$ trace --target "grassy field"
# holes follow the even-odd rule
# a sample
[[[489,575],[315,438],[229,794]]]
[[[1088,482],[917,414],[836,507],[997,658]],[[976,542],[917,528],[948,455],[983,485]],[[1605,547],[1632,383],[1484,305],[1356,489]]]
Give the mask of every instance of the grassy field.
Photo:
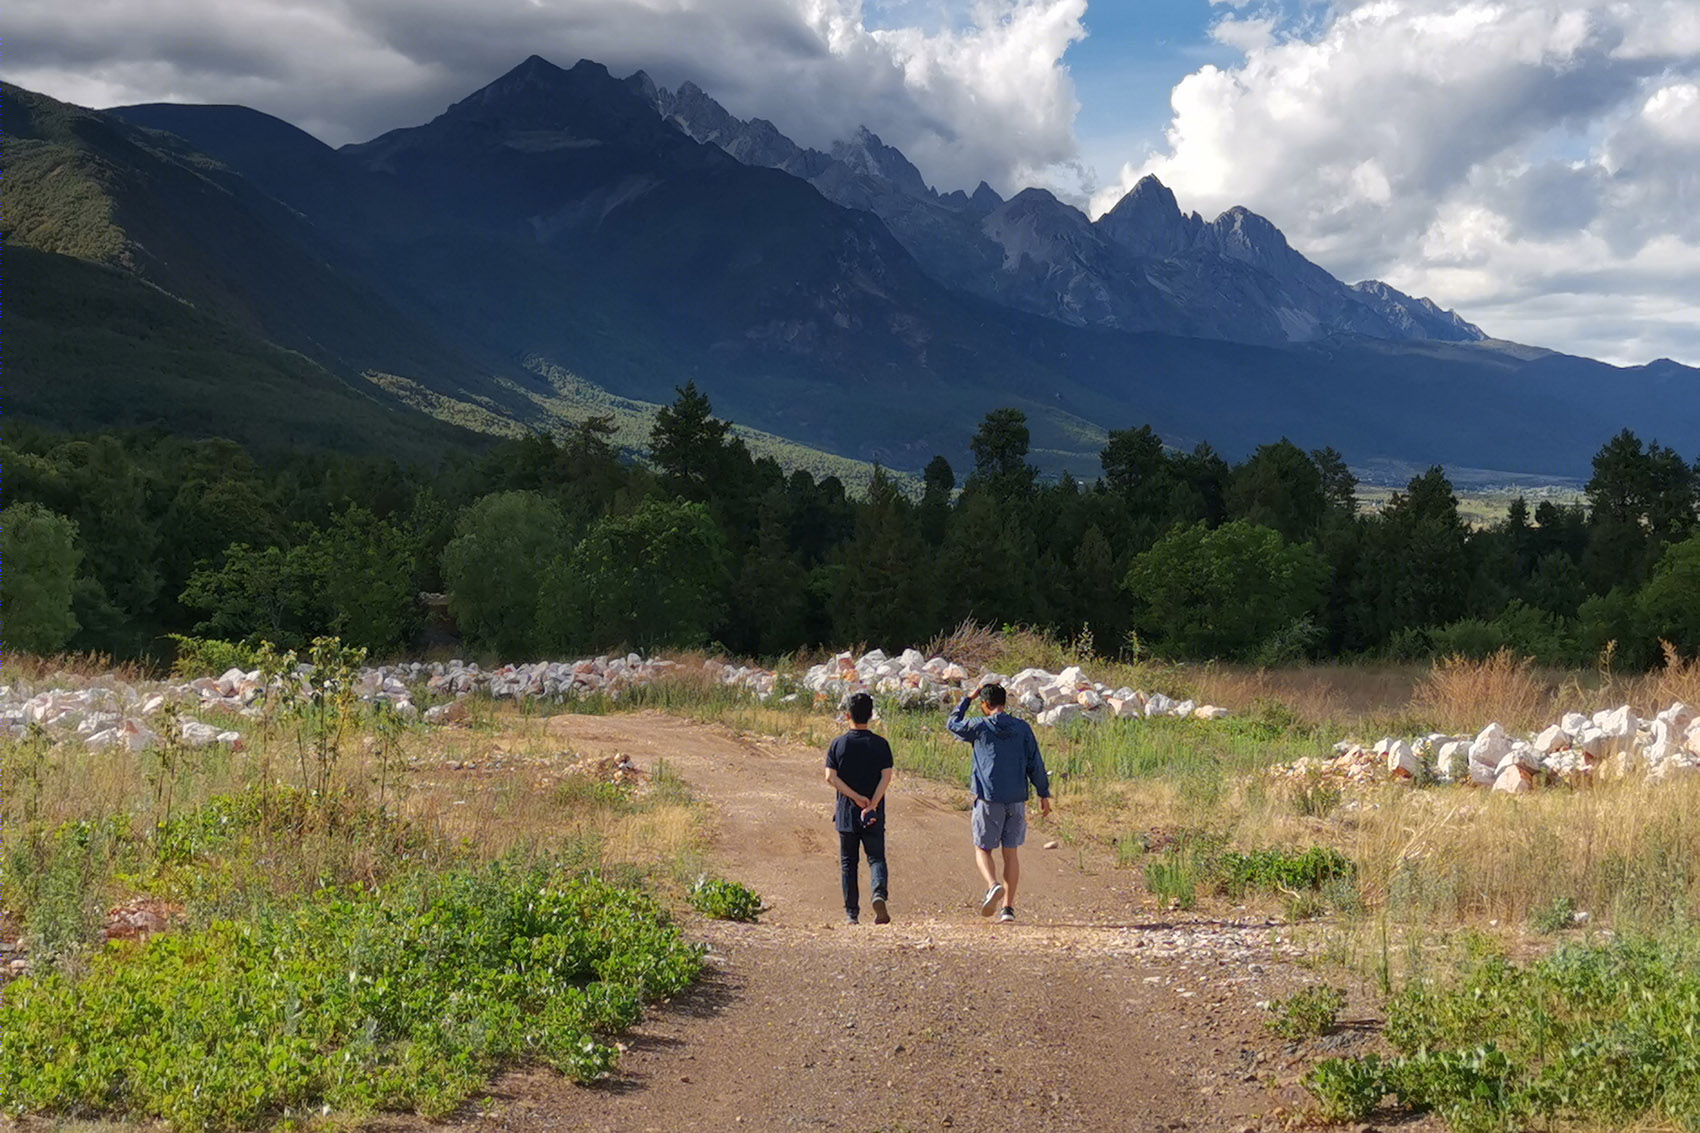
[[[500,379],[497,384],[509,395],[532,404],[535,415],[526,426],[484,405],[436,393],[411,380],[391,374],[371,374],[366,377],[398,400],[448,424],[498,436],[520,436],[538,426],[559,432],[594,415],[606,415],[614,420],[613,444],[626,453],[641,457],[648,451],[655,416],[661,405],[611,394],[601,387],[559,367],[534,359],[527,364],[549,385],[546,392]],[[817,479],[835,475],[852,494],[865,494],[875,469],[871,463],[812,448],[747,426],[734,425],[731,433],[743,441],[756,459],[772,458],[787,474],[802,469]],[[913,497],[920,494],[920,478],[913,473],[887,470],[888,476]]]
[[[1577,487],[1553,484],[1495,488],[1460,488],[1455,493],[1458,499],[1460,515],[1466,525],[1475,528],[1489,527],[1504,520],[1514,499],[1523,498],[1531,509],[1543,501],[1565,506],[1584,502],[1584,493]],[[1400,488],[1368,485],[1359,487],[1355,494],[1360,510],[1373,513],[1381,511]]]
[[[33,970],[0,991],[0,1096],[7,1112],[162,1121],[183,1129],[255,1128],[325,1110],[350,1120],[382,1109],[446,1116],[508,1062],[541,1063],[588,1082],[613,1066],[616,1038],[653,1000],[677,994],[697,976],[701,954],[675,923],[701,870],[700,823],[686,788],[660,764],[641,776],[617,776],[560,750],[534,719],[508,718],[484,702],[465,728],[426,731],[330,692],[322,701],[278,706],[262,721],[236,718],[245,746],[189,748],[171,742],[133,759],[36,734],[0,747],[0,937],[26,941]],[[13,660],[3,680],[38,677]],[[725,909],[743,909],[734,885]],[[136,926],[165,933],[139,941]]]
[[[701,815],[664,763],[637,781],[619,781],[561,751],[543,722],[561,707],[472,701],[463,727],[427,730],[334,698],[312,710],[280,704],[264,721],[231,719],[248,737],[243,750],[171,748],[124,760],[36,737],[0,746],[1,927],[28,940],[37,971],[0,993],[0,1094],[14,1111],[158,1118],[186,1128],[246,1128],[318,1106],[356,1117],[382,1108],[447,1113],[503,1063],[524,1057],[590,1079],[610,1065],[613,1038],[651,999],[687,984],[697,963],[675,920],[690,900],[730,917],[754,909],[751,894],[690,884],[704,871]],[[1651,785],[1633,777],[1516,798],[1453,785],[1345,784],[1269,773],[1345,738],[1539,724],[1568,709],[1700,701],[1700,665],[1675,659],[1659,673],[1544,672],[1510,658],[1435,666],[1317,666],[1282,669],[1114,665],[1063,642],[1017,632],[933,644],[997,671],[1081,663],[1094,678],[1224,705],[1236,713],[1224,722],[1170,719],[1081,723],[1039,733],[1059,800],[1054,835],[1091,867],[1127,870],[1147,911],[1285,917],[1324,977],[1353,984],[1387,1013],[1382,1054],[1316,1063],[1310,1082],[1320,1114],[1360,1121],[1380,1112],[1434,1109],[1455,1129],[1695,1127],[1700,1097],[1680,1074],[1700,1008],[1700,777]],[[829,703],[785,687],[765,704],[711,680],[696,656],[681,656],[677,676],[613,700],[577,701],[570,710],[597,714],[652,708],[821,748],[842,728]],[[945,709],[906,710],[882,701],[876,727],[892,740],[901,775],[963,783],[969,750],[943,729]],[[550,1010],[506,964],[516,950],[547,953],[561,1006]],[[147,914],[175,929],[151,942],[97,945],[119,914]],[[177,1045],[124,1044],[167,1004],[188,1004]],[[199,1092],[185,1086],[208,1052],[229,1052],[230,1072]],[[10,659],[0,681],[43,680],[51,666]],[[265,956],[300,955],[279,971],[289,994],[277,996]],[[1335,1008],[1310,1003],[1308,1028],[1325,1031]],[[529,1020],[512,1041],[491,1039],[509,1017]],[[592,928],[613,907],[631,934]],[[486,987],[474,1009],[453,988]],[[358,1074],[322,1054],[348,1050]],[[314,1004],[314,1027],[298,1023],[301,1003]],[[395,1001],[371,988],[419,988]]]

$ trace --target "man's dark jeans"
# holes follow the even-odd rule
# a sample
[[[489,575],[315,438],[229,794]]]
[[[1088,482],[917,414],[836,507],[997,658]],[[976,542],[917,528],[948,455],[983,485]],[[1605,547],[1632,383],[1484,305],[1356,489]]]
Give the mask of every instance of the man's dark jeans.
[[[888,893],[888,875],[885,850],[885,833],[882,824],[852,832],[840,831],[841,879],[846,912],[854,917],[860,913],[858,877],[859,869],[859,848],[866,853],[874,897],[885,897]]]

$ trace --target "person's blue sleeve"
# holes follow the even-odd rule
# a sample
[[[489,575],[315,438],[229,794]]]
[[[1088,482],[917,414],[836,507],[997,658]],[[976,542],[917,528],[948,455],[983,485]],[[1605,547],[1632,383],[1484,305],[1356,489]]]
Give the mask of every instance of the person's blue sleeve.
[[[1027,777],[1034,787],[1038,796],[1044,799],[1050,795],[1048,772],[1038,746],[1035,734],[1029,726],[1026,733],[1027,753]]]
[[[826,753],[825,766],[834,770],[839,770],[841,763],[842,745],[836,737],[829,745]]]
[[[947,720],[947,729],[963,741],[972,743],[978,734],[981,726],[978,722],[967,721],[966,714],[974,698],[970,695],[965,696]]]

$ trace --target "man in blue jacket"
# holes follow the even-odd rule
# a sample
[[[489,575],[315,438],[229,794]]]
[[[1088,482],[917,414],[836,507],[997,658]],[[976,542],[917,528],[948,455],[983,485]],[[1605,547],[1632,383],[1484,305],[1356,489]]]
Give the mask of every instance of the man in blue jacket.
[[[1029,782],[1039,797],[1042,816],[1050,816],[1051,806],[1048,774],[1031,726],[1005,711],[1006,691],[998,684],[988,684],[963,699],[948,719],[947,728],[960,739],[973,744],[971,787],[973,793],[972,830],[978,868],[989,886],[981,904],[981,915],[991,916],[996,911],[1000,922],[1015,921],[1015,897],[1020,876],[1019,849],[1026,836],[1026,804]],[[981,700],[983,718],[975,722],[967,719],[968,708],[977,696]],[[992,850],[1002,848],[1003,877],[1000,883]]]

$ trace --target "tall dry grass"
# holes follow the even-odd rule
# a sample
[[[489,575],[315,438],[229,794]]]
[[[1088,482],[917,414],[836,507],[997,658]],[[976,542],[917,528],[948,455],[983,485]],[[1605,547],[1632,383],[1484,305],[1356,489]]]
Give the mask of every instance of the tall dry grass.
[[[960,664],[971,671],[987,670],[1011,673],[1027,667],[1045,668],[1054,671],[1073,665],[1101,667],[1106,663],[1096,653],[1089,635],[1066,641],[1050,631],[1025,625],[998,628],[967,618],[953,630],[935,637],[920,648],[927,657],[942,657]]]
[[[1365,899],[1396,917],[1438,924],[1498,922],[1524,926],[1536,911],[1566,897],[1596,925],[1651,927],[1700,917],[1700,776],[1652,785],[1633,777],[1576,791],[1553,790],[1526,797],[1454,789],[1435,791],[1390,791],[1347,840],[1360,865]]]
[[[1482,660],[1455,655],[1439,660],[1413,694],[1411,702],[1413,713],[1446,731],[1472,734],[1494,720],[1509,728],[1532,730],[1554,721],[1559,687],[1545,680],[1535,671],[1532,659],[1518,657],[1510,648],[1504,648]]]
[[[103,678],[129,683],[164,678],[165,670],[145,660],[116,661],[108,655],[94,652],[43,655],[7,650],[0,662],[0,683],[26,682],[33,685],[50,685],[58,683],[82,684]]]
[[[1622,703],[1633,704],[1644,713],[1662,709],[1677,701],[1700,707],[1700,656],[1685,660],[1671,643],[1663,642],[1663,667],[1646,673],[1620,676],[1607,672],[1602,674],[1603,686]]]
[[[1180,667],[1170,670],[1189,696],[1241,711],[1262,703],[1282,705],[1298,720],[1316,728],[1331,725],[1344,730],[1356,729],[1365,721],[1386,719],[1406,713],[1412,698],[1427,675],[1424,669],[1405,663],[1369,662],[1304,664],[1267,669],[1238,665],[1209,665]]]

